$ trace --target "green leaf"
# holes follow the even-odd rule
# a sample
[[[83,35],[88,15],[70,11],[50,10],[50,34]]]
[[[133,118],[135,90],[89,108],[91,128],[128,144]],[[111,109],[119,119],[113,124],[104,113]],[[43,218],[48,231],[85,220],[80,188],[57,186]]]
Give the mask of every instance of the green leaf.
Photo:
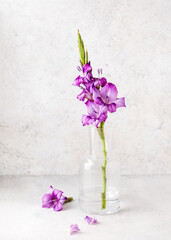
[[[88,63],[88,51],[86,49],[85,61],[85,63]]]
[[[80,61],[83,66],[85,65],[85,50],[83,41],[79,32],[79,29],[78,31],[78,44],[80,57]]]

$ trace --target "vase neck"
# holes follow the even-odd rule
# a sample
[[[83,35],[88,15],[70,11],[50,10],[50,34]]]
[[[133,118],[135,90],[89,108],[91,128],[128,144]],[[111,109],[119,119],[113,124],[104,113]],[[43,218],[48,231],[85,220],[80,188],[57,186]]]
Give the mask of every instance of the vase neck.
[[[97,129],[97,128],[93,126],[89,126],[88,130],[89,132],[89,147],[90,151],[89,154],[97,159],[102,159],[103,157],[103,145],[105,142],[105,148],[107,153],[107,157],[108,159],[111,151],[112,135],[112,129],[114,128],[110,128],[110,125],[109,128],[105,126],[103,129]],[[101,134],[103,132],[104,134],[103,139],[101,135]]]

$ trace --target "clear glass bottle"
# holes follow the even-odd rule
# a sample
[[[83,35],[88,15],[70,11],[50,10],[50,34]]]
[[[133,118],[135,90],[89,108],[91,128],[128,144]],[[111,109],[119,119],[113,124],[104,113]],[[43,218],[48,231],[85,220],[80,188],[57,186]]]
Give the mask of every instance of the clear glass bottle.
[[[119,194],[120,172],[120,164],[118,160],[113,155],[113,151],[112,151],[114,147],[112,143],[113,128],[110,122],[108,122],[103,125],[103,122],[98,129],[93,126],[88,126],[89,132],[90,153],[87,159],[83,160],[80,166],[79,179],[80,188],[79,191],[79,200],[80,208],[84,211],[88,213],[95,214],[108,214],[115,213],[119,210],[120,206]]]

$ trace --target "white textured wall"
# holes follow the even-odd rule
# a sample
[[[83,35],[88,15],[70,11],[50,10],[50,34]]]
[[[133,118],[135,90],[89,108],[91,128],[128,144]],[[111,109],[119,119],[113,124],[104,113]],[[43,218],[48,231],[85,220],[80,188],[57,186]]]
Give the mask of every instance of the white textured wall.
[[[121,109],[111,118],[115,125],[115,139],[114,146],[116,157],[122,161],[122,174],[171,174],[171,145],[170,141],[171,129],[171,0],[83,0],[0,0],[0,174],[77,174],[78,166],[87,147],[86,128],[81,126],[81,115],[84,111],[84,107],[75,97],[79,90],[71,86],[73,80],[77,75],[78,56],[77,41],[77,29],[79,28],[88,50],[95,74],[98,67],[103,67],[104,73],[107,78],[118,86],[120,97],[126,96],[127,109]]]

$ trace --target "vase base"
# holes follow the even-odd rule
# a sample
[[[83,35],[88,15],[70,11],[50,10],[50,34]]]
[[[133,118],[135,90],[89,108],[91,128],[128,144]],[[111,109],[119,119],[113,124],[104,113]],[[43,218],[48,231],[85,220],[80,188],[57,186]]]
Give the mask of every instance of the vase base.
[[[99,201],[95,201],[95,199],[86,198],[84,194],[80,194],[79,203],[81,210],[88,213],[93,214],[100,215],[113,214],[118,212],[120,208],[120,204],[119,195],[116,189],[111,189],[114,191],[110,192],[112,191],[106,193],[107,199],[109,199],[110,200],[106,200],[106,205],[105,209],[102,209],[102,203],[101,198]],[[96,191],[91,192],[94,194]],[[89,190],[86,190],[86,194],[88,191]],[[110,196],[110,199],[107,197]],[[89,195],[90,197],[90,193],[89,191]],[[111,197],[112,195],[112,199]]]

